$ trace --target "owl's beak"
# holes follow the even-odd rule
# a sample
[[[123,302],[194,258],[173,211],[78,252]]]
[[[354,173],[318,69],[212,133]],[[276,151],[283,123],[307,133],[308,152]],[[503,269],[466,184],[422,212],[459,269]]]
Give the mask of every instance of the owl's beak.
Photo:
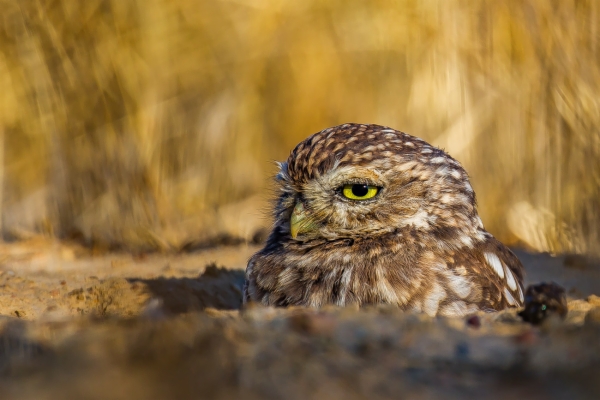
[[[293,239],[296,239],[299,234],[309,232],[315,229],[315,225],[312,220],[308,215],[306,211],[302,202],[298,201],[295,206],[290,219],[290,232]]]

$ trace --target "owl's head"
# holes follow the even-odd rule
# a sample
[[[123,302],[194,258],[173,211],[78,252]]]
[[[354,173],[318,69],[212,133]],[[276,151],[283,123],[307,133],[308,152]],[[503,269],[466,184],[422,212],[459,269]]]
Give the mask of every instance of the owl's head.
[[[276,225],[298,242],[316,239],[369,238],[403,229],[425,232],[440,239],[440,243],[473,244],[469,242],[483,227],[477,213],[475,195],[464,170],[459,163],[443,151],[432,146],[420,139],[392,129],[375,125],[345,124],[316,133],[297,145],[286,162],[281,163],[277,178],[282,189],[275,211]]]

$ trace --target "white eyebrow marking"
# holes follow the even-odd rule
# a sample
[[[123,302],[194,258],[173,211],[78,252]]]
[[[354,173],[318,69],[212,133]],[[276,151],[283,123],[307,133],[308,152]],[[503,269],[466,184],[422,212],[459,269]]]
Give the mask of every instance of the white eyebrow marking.
[[[508,292],[507,288],[504,288],[504,293],[505,297],[509,304],[514,305],[518,304],[516,302],[516,301],[509,291]]]
[[[518,290],[517,289],[517,285],[514,276],[509,268],[503,263],[502,263],[505,269],[507,283],[510,289],[514,291]]]
[[[502,264],[500,260],[496,255],[492,253],[486,252],[484,256],[487,262],[492,268],[500,277],[500,278],[504,278],[504,270]]]

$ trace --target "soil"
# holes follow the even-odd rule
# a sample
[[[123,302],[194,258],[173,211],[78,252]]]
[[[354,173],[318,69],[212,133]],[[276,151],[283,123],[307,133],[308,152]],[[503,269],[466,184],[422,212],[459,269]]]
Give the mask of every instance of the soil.
[[[300,308],[277,309],[256,307],[240,310],[245,263],[258,246],[238,244],[175,254],[98,253],[74,244],[39,238],[26,241],[0,244],[0,399],[195,399],[199,398],[288,399],[326,398],[330,399],[463,397],[508,398],[600,398],[600,296],[600,262],[576,255],[558,256],[517,252],[526,267],[528,283],[554,281],[568,290],[568,311],[566,318],[551,317],[538,327],[522,321],[515,310],[457,318],[433,318],[385,307],[308,310]]]

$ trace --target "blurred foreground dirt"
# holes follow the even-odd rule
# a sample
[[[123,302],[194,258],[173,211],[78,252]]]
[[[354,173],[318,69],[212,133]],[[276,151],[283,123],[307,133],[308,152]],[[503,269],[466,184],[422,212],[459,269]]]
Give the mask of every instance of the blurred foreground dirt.
[[[517,253],[526,266],[529,282],[554,280],[569,291],[569,313],[565,321],[551,319],[539,328],[521,322],[514,311],[457,319],[431,318],[384,307],[357,310],[332,308],[322,310],[253,308],[239,311],[246,259],[258,248],[250,246],[223,247],[182,254],[96,254],[75,245],[37,239],[0,246],[0,399],[72,399],[312,398],[414,398],[475,396],[489,398],[600,398],[600,297],[600,264],[579,256],[552,257],[544,254]]]

